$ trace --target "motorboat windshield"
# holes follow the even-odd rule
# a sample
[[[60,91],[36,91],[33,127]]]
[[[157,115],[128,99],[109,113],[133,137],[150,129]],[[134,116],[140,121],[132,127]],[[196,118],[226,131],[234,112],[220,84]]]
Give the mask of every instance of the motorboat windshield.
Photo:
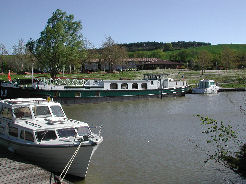
[[[29,107],[16,107],[18,108],[14,108],[14,114],[17,119],[31,119],[32,117],[31,111]]]
[[[76,133],[75,129],[73,128],[67,128],[65,129],[58,129],[57,131],[58,135],[60,138],[75,137]]]
[[[49,106],[34,106],[33,108],[33,112],[35,117],[42,117],[51,116],[51,113],[48,107]]]
[[[65,116],[64,112],[63,112],[61,107],[57,105],[53,106],[50,106],[52,113],[55,117],[65,117]]]

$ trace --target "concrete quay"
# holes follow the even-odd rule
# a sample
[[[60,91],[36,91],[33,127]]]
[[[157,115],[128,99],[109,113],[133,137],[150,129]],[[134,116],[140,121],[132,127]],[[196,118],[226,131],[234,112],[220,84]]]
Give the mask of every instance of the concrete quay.
[[[0,146],[0,183],[3,184],[41,184],[39,183],[46,184],[51,184],[55,183],[54,178],[55,177],[51,177],[51,173],[35,165],[34,165],[23,159],[19,156],[10,152],[4,148]],[[62,183],[67,184],[71,182],[65,181]]]

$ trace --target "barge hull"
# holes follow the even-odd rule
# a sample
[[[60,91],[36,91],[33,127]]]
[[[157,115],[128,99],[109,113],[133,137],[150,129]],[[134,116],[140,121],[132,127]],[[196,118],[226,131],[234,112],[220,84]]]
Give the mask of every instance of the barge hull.
[[[1,91],[1,98],[4,99],[9,98],[7,99],[20,98],[47,98],[48,96],[61,103],[70,104],[86,103],[106,101],[129,100],[134,99],[147,98],[151,98],[155,97],[160,98],[168,96],[185,96],[189,88],[172,88],[164,89],[142,90],[44,90],[29,88],[12,88],[8,87],[4,88],[2,86]]]

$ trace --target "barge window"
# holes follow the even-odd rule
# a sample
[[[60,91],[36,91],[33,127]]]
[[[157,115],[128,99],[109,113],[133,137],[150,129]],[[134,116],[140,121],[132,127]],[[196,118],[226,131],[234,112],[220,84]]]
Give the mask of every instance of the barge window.
[[[121,89],[128,89],[128,84],[127,83],[123,83],[122,85],[121,83]]]
[[[53,140],[57,139],[57,137],[54,130],[49,130],[51,131],[42,131],[36,132],[36,137],[38,142],[45,141]]]
[[[17,118],[27,118],[31,119],[32,117],[31,112],[29,107],[18,107],[20,108],[16,108],[14,109],[14,113],[16,117]]]
[[[141,86],[142,89],[147,89],[147,83],[142,83]]]
[[[75,129],[71,128],[67,128],[69,129],[61,129],[57,130],[58,134],[58,135],[60,138],[69,137],[74,137],[76,134]]]
[[[35,106],[33,109],[34,115],[37,116],[51,116],[50,110],[49,110],[48,106]]]
[[[138,89],[138,84],[137,83],[133,83],[132,85],[132,89]]]
[[[64,117],[65,116],[63,112],[61,107],[59,106],[51,106],[50,109],[51,107],[52,112],[55,117]]]
[[[111,83],[110,85],[110,89],[118,89],[118,87],[117,83]]]
[[[12,119],[12,109],[10,108],[4,108],[1,113],[3,118],[10,119]]]
[[[75,97],[81,97],[81,93],[79,92],[75,92]]]
[[[13,136],[14,137],[18,137],[18,128],[14,127],[11,127],[10,125],[9,130],[9,135]]]

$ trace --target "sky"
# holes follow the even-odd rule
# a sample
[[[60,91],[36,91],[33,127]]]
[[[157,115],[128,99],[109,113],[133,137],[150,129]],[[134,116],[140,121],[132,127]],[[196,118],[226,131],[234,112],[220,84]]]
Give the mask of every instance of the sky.
[[[246,0],[0,0],[0,43],[4,44],[8,51],[12,53],[12,47],[17,44],[21,38],[26,42],[31,38],[35,40],[40,37],[40,32],[43,31],[49,18],[56,9],[60,9],[68,14],[73,14],[76,20],[80,20],[83,26],[82,33],[85,38],[91,42],[93,46],[100,47],[105,40],[105,36],[111,36],[116,43],[128,43],[150,41],[162,42],[185,41],[199,41],[212,43],[213,45],[220,44],[246,44],[246,22]]]

